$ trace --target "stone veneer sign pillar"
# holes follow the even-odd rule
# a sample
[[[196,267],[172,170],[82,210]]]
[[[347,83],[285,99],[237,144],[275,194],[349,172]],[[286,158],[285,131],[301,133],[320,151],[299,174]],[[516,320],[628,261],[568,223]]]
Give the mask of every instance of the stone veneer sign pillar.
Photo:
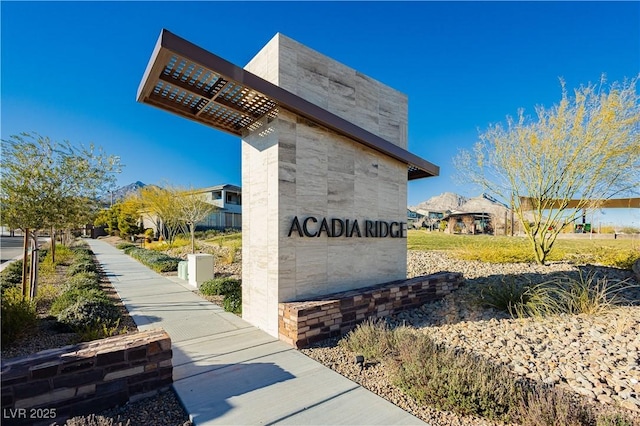
[[[139,100],[242,137],[243,241],[243,318],[274,336],[278,337],[278,303],[283,302],[309,300],[326,294],[356,289],[406,278],[406,256],[407,178],[438,175],[437,167],[407,152],[407,96],[380,83],[279,33],[242,69],[164,31],[159,40],[138,93]]]

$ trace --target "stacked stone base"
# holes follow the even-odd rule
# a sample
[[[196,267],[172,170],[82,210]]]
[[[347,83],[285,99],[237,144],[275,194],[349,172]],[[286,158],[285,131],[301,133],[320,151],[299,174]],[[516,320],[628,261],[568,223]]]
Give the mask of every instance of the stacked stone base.
[[[147,396],[169,387],[172,382],[172,354],[170,337],[164,330],[154,330],[119,336],[43,351],[33,355],[3,360],[1,376],[2,388],[2,424],[26,424],[31,425],[60,423],[70,417],[99,412],[105,409]]]
[[[444,272],[436,274],[382,284],[356,290],[328,295],[311,301],[286,302],[279,304],[279,339],[300,349],[320,340],[345,334],[363,321],[370,318],[378,318],[394,314],[404,310],[416,308],[428,302],[440,299],[455,290],[465,282],[462,274]]]

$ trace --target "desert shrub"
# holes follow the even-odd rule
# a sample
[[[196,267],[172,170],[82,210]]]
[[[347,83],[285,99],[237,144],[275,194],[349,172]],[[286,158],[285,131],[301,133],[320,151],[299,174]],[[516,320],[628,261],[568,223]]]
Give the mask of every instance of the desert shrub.
[[[492,419],[507,420],[511,410],[519,400],[524,388],[516,381],[505,368],[490,363],[483,359],[461,351],[437,346],[427,336],[416,334],[412,335],[406,334],[396,343],[397,355],[390,359],[394,374],[394,382],[406,392],[420,402],[432,404],[441,409],[449,410],[468,415],[477,415]]]
[[[80,298],[77,302],[63,310],[56,316],[59,322],[68,326],[75,330],[82,330],[95,325],[102,324],[109,326],[115,325],[120,316],[119,310],[111,301],[97,298],[91,299]]]
[[[490,285],[482,290],[478,301],[481,305],[507,312],[513,317],[521,318],[533,316],[545,316],[559,313],[563,311],[560,306],[557,300],[554,289],[545,284],[522,284],[516,283],[513,279],[498,285]]]
[[[74,257],[81,256],[87,256],[91,257],[93,255],[93,251],[89,248],[83,245],[79,246],[75,246],[71,248],[72,254],[73,252]]]
[[[545,284],[555,293],[562,311],[562,312],[572,314],[595,314],[604,312],[625,301],[620,295],[621,292],[632,286],[626,281],[616,281],[610,280],[606,277],[600,277],[593,271],[589,271],[585,272],[580,269],[577,278],[567,275],[561,276]]]
[[[410,332],[408,328],[403,327],[391,329],[384,321],[368,319],[349,332],[346,337],[339,342],[340,346],[352,352],[360,353],[367,359],[381,361],[395,351],[397,346],[397,341],[402,338],[402,334]]]
[[[65,286],[65,292],[73,289],[94,289],[99,290],[100,288],[99,279],[96,273],[85,272],[84,273],[80,273],[73,276],[68,279]]]
[[[480,357],[462,350],[435,344],[427,335],[405,327],[393,329],[381,322],[365,321],[340,341],[340,346],[350,351],[360,353],[369,359],[380,360],[390,367],[393,383],[419,402],[461,414],[481,416],[492,419],[531,426],[536,425],[594,425],[596,413],[579,401],[571,398],[560,389],[527,381],[512,375],[507,367],[492,363]],[[598,417],[596,425],[628,425],[623,415]]]
[[[51,315],[56,316],[66,309],[75,304],[81,300],[96,300],[109,301],[108,296],[100,290],[95,288],[70,288],[69,290],[65,291],[56,298],[53,302],[49,312]]]
[[[36,309],[34,303],[23,298],[21,289],[17,287],[7,288],[2,297],[0,321],[1,321],[1,328],[2,346],[9,345],[22,335],[36,323],[37,319]]]
[[[242,291],[241,284],[238,280],[227,277],[225,278],[216,278],[207,281],[200,285],[199,290],[202,294],[211,296],[214,295],[220,295],[224,296],[223,302],[223,306],[226,311],[238,314],[241,314],[242,304]]]
[[[97,268],[93,261],[82,261],[79,263],[74,263],[68,267],[67,271],[67,275],[73,276],[79,273],[93,272],[97,272]]]
[[[22,280],[22,268],[23,264],[22,260],[18,260],[9,264],[0,274],[0,286],[4,294],[5,289],[13,287],[21,284]]]
[[[224,278],[215,278],[211,280],[205,282],[200,285],[199,290],[202,294],[211,296],[214,295],[224,295],[235,290],[236,288],[240,287],[240,282],[232,278],[226,277]]]
[[[129,247],[124,249],[124,252],[144,264],[157,272],[164,272],[177,271],[178,264],[182,259],[169,256],[163,253],[136,247]]]
[[[133,248],[137,247],[136,245],[128,242],[121,242],[116,245],[116,247],[117,249],[124,250],[128,248]]]
[[[596,426],[634,426],[634,424],[630,418],[626,415],[621,413],[611,414],[605,413],[607,414],[601,414],[596,420]]]
[[[45,306],[51,303],[60,295],[61,291],[59,287],[51,284],[44,284],[38,286],[37,294],[35,300],[37,307]]]
[[[595,415],[583,403],[571,400],[568,394],[557,388],[541,385],[535,385],[530,387],[524,395],[515,410],[514,416],[522,426],[580,426],[593,424]]]
[[[231,312],[237,314],[241,314],[242,310],[242,291],[240,286],[239,286],[224,295],[223,304],[225,311]]]
[[[95,324],[91,324],[83,327],[76,332],[79,334],[79,340],[84,342],[101,339],[117,335],[126,333],[126,329],[124,330],[119,330],[120,318],[118,318],[114,324],[110,325],[104,322],[99,322]]]
[[[59,265],[63,265],[67,266],[71,264],[75,253],[70,247],[56,243],[55,262]]]

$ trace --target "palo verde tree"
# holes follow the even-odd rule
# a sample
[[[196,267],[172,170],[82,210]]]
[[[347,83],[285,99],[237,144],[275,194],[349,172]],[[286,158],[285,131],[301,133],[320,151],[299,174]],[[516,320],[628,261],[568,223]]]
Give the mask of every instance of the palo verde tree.
[[[637,191],[640,180],[640,104],[636,88],[639,77],[619,83],[607,85],[603,77],[599,84],[582,86],[570,94],[563,83],[560,103],[549,108],[537,106],[535,119],[527,117],[520,110],[516,119],[508,117],[506,127],[500,124],[492,125],[480,136],[472,151],[462,151],[453,159],[462,179],[475,183],[504,202],[511,205],[523,225],[524,231],[529,239],[537,262],[543,265],[561,229],[572,223],[587,210],[597,208],[602,200],[628,195]]]
[[[119,172],[121,165],[118,157],[106,154],[92,145],[88,147],[76,147],[67,142],[56,142],[37,134],[23,133],[2,141],[0,200],[2,210],[3,222],[14,228],[22,229],[29,238],[33,249],[30,288],[26,289],[26,277],[23,275],[23,292],[25,296],[34,297],[37,290],[37,230],[78,226],[86,223],[93,211],[93,204],[98,194],[115,181],[114,173]],[[25,244],[30,242],[25,237]]]
[[[179,191],[175,200],[178,205],[178,208],[181,221],[185,223],[189,229],[191,238],[191,249],[192,253],[195,253],[195,228],[198,222],[203,220],[212,212],[217,208],[213,205],[205,201],[202,194],[192,189],[188,190],[181,190]]]
[[[181,213],[179,205],[176,201],[181,191],[169,185],[162,187],[151,185],[147,185],[139,190],[138,197],[141,212],[156,223],[156,227],[170,245],[173,243],[177,234],[181,231],[185,231]]]

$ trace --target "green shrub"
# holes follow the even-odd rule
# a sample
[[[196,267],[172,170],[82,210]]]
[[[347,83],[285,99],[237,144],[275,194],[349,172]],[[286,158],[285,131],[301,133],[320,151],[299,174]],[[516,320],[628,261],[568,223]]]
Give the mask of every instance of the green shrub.
[[[207,281],[200,285],[199,290],[202,294],[211,296],[216,295],[220,295],[224,296],[223,303],[224,310],[236,314],[240,314],[242,309],[242,291],[241,284],[238,280],[227,277],[225,278],[217,278]]]
[[[205,282],[200,285],[199,290],[202,294],[211,296],[216,295],[224,295],[235,290],[235,289],[240,287],[240,283],[238,280],[228,277],[222,278],[216,278],[209,280]]]
[[[350,351],[360,353],[367,359],[381,361],[386,357],[391,355],[396,349],[398,340],[406,333],[410,333],[409,328],[403,327],[392,329],[383,321],[369,319],[360,324],[359,326],[349,332],[346,337],[339,342],[340,346]]]
[[[577,426],[590,425],[594,424],[594,413],[590,411],[584,403],[578,401],[574,401],[569,395],[557,388],[540,385],[534,385],[528,389],[522,398],[520,404],[515,411],[514,416],[522,426],[554,426],[558,425],[567,426]]]
[[[9,345],[22,335],[29,329],[36,324],[37,316],[34,303],[24,299],[20,288],[17,287],[7,288],[2,297],[0,321],[1,319],[1,328],[2,346]]]
[[[92,272],[97,273],[97,268],[93,261],[83,261],[79,263],[74,263],[68,267],[67,271],[67,275],[72,276],[81,273]]]
[[[128,242],[121,242],[117,244],[116,243],[116,248],[122,250],[124,250],[128,248],[133,248],[137,247],[136,245]]]
[[[66,283],[65,288],[65,292],[73,289],[91,289],[100,290],[100,285],[99,280],[97,276],[90,273],[80,273],[69,278]]]
[[[545,284],[518,284],[513,279],[507,282],[503,281],[502,285],[491,285],[482,290],[479,301],[484,306],[491,307],[508,313],[513,317],[521,318],[535,316],[543,316],[555,314],[563,312],[556,298],[554,289]]]
[[[224,295],[223,304],[225,311],[231,312],[235,314],[241,314],[242,310],[242,291],[240,285],[238,287]]]
[[[58,315],[63,311],[81,300],[96,300],[109,301],[108,296],[100,290],[95,288],[71,288],[64,292],[55,299],[50,309],[49,313],[54,316]]]
[[[634,426],[634,424],[630,418],[624,414],[620,413],[615,414],[603,414],[598,417],[596,421],[596,426]]]
[[[124,252],[144,264],[157,272],[166,272],[177,271],[178,264],[182,259],[169,256],[163,253],[152,250],[148,250],[140,248],[134,246],[125,248]]]
[[[391,329],[382,322],[367,321],[360,325],[341,340],[339,344],[344,349],[363,354],[365,358],[382,361],[389,367],[394,384],[420,403],[466,415],[474,415],[507,422],[531,426],[536,425],[594,425],[596,414],[585,404],[568,396],[560,389],[527,381],[512,375],[507,367],[492,363],[482,358],[459,349],[436,344],[426,335],[405,327]],[[598,418],[597,425],[626,425],[624,416]]]
[[[567,275],[562,276],[546,283],[557,296],[556,297],[563,312],[571,314],[596,314],[604,312],[623,302],[624,298],[620,297],[621,292],[633,286],[629,285],[627,281],[613,281],[606,278],[608,277],[598,277],[594,271],[584,272],[580,270],[577,278]]]
[[[75,252],[69,247],[61,244],[56,244],[55,259],[56,264],[68,266],[72,263]]]
[[[9,264],[0,274],[0,284],[3,289],[21,284],[22,280],[22,271],[23,261],[19,260]]]
[[[120,318],[120,314],[119,310],[111,301],[102,299],[88,299],[80,298],[77,302],[60,312],[57,316],[59,322],[68,326],[75,330],[81,330],[104,323],[107,327],[115,325]]]
[[[100,322],[96,324],[90,324],[76,331],[79,335],[79,340],[84,342],[101,339],[125,333],[127,330],[119,331],[120,319],[119,317],[113,325],[109,325],[104,322]]]
[[[85,246],[76,246],[71,248],[72,254],[73,252],[74,257],[81,256],[88,256],[90,257],[94,254],[92,250]]]

